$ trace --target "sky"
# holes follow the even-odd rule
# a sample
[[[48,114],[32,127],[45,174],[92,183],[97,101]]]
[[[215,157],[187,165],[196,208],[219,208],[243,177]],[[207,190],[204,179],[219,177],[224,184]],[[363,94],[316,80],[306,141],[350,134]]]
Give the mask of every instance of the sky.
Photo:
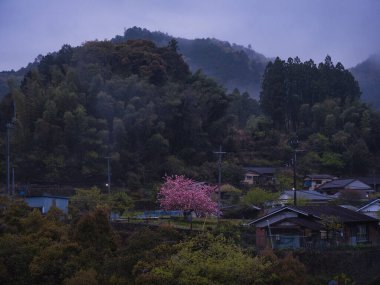
[[[0,0],[0,70],[16,70],[33,61],[40,54],[44,55],[58,50],[66,43],[76,47],[86,41],[110,39],[117,35],[122,35],[125,28],[136,26],[154,31],[160,31],[174,36],[192,39],[197,38],[215,38],[246,46],[251,45],[253,49],[268,57],[278,56],[284,59],[297,56],[303,61],[311,58],[316,62],[323,61],[326,55],[330,55],[335,63],[339,61],[347,68],[353,67],[371,55],[380,51],[380,0],[374,0]]]

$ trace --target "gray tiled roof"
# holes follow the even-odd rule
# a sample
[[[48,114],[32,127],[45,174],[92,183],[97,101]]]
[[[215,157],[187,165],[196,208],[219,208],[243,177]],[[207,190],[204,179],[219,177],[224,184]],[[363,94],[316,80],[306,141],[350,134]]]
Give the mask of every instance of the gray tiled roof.
[[[314,216],[320,217],[324,215],[327,216],[335,216],[340,218],[342,222],[357,222],[376,221],[376,219],[355,211],[350,210],[346,208],[335,205],[322,205],[320,206],[302,206],[290,207],[297,210],[305,212]]]
[[[309,200],[311,201],[316,200],[324,200],[328,201],[330,200],[334,200],[334,197],[324,195],[316,191],[310,190],[297,190],[297,198]],[[293,198],[294,192],[293,190],[287,190],[282,193],[292,196]]]
[[[295,212],[302,216],[309,216],[311,215],[318,218],[322,218],[324,216],[333,216],[338,217],[341,221],[345,223],[356,222],[378,222],[378,220],[374,218],[358,212],[335,205],[322,205],[318,206],[286,206],[281,208],[277,208],[277,209],[248,223],[248,225],[254,224],[260,221],[285,210],[290,210]]]
[[[246,171],[251,171],[256,172],[260,174],[269,174],[273,175],[276,171],[277,170],[273,167],[245,167]]]
[[[318,189],[324,189],[339,188],[343,188],[354,181],[356,180],[354,179],[337,179],[325,183],[318,187]]]

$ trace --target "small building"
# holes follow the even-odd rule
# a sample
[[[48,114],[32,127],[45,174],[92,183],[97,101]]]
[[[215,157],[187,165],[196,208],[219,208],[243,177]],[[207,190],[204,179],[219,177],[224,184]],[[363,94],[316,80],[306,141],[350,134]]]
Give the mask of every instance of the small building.
[[[280,249],[283,248],[318,248],[342,245],[373,244],[380,244],[380,238],[378,220],[358,212],[334,205],[325,205],[323,206],[287,206],[275,209],[263,216],[247,224],[256,228],[256,246],[261,249],[269,247]]]
[[[31,208],[35,208],[41,211],[42,214],[46,214],[50,209],[53,205],[59,209],[64,213],[68,214],[68,209],[69,201],[70,197],[74,195],[75,191],[74,186],[53,184],[40,183],[38,184],[30,184],[20,185],[16,187],[16,194],[21,197],[25,199],[25,201]]]
[[[277,170],[273,167],[248,167],[246,168],[245,169],[245,177],[242,183],[248,185],[255,185],[257,186],[270,185],[274,184],[274,176]]]
[[[323,184],[324,184],[333,180],[337,179],[337,177],[327,174],[313,174],[305,176],[304,181],[304,189],[307,190],[314,190]]]
[[[28,205],[29,207],[37,209],[43,214],[46,214],[50,209],[50,208],[54,206],[61,210],[62,212],[67,214],[68,212],[69,197],[53,196],[45,195],[41,195],[39,196],[27,196],[25,197],[25,201]]]
[[[358,208],[357,211],[364,214],[374,218],[379,219],[380,211],[380,198],[376,198],[366,203]]]
[[[315,189],[317,191],[323,194],[331,195],[335,195],[341,198],[344,196],[351,196],[351,199],[360,201],[361,200],[368,200],[371,193],[375,192],[370,186],[357,179],[336,179],[329,182],[325,183]]]

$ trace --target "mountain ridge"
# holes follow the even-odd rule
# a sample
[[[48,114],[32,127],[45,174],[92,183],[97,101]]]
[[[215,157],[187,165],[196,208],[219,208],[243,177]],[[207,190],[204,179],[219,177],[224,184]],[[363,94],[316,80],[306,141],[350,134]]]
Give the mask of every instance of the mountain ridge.
[[[187,39],[179,37],[174,37],[164,33],[156,31],[152,32],[146,29],[136,27],[125,29],[123,36],[118,35],[110,41],[117,42],[121,42],[136,39],[144,39],[153,41],[157,46],[166,46],[170,40],[177,40],[179,51],[183,56],[185,61],[189,66],[192,72],[194,72],[200,69],[208,76],[214,79],[229,91],[237,88],[242,92],[248,92],[253,98],[258,98],[261,86],[261,78],[267,64],[270,60],[263,55],[248,47],[231,43],[213,38],[191,39]]]
[[[380,53],[377,53],[370,56],[365,60],[354,67],[350,69],[356,79],[359,83],[362,93],[362,100],[373,105],[373,107],[380,109],[380,93],[379,89],[380,83]]]

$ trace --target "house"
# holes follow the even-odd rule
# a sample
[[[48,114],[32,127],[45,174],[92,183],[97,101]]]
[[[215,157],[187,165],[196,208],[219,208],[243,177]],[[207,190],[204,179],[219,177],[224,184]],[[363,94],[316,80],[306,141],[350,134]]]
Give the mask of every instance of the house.
[[[73,187],[69,186],[65,186],[53,184],[29,184],[27,185],[20,185],[16,188],[16,192],[19,196],[24,198],[29,207],[39,209],[42,214],[46,214],[50,209],[54,205],[64,213],[68,213],[69,198],[73,195],[75,191]]]
[[[276,170],[274,167],[248,167],[246,168],[245,169],[245,177],[242,183],[248,185],[255,185],[259,186],[266,185],[270,185],[274,183],[274,177]]]
[[[367,184],[368,185],[377,192],[380,192],[380,176],[374,176],[370,177],[360,177],[357,179]]]
[[[263,216],[246,224],[249,226],[255,226],[256,230],[256,246],[261,249],[269,247],[280,249],[283,248],[317,248],[341,245],[356,245],[361,243],[370,244],[380,244],[380,238],[378,220],[358,212],[334,205],[324,205],[322,206],[287,206],[275,209]]]
[[[376,218],[378,219],[380,216],[379,217],[380,211],[380,198],[376,198],[368,202],[357,209],[358,212],[362,213],[371,217]]]
[[[40,210],[42,214],[46,214],[50,209],[53,205],[59,209],[63,212],[67,214],[68,213],[68,209],[69,197],[58,196],[40,195],[38,196],[27,196],[25,197],[25,201],[28,205],[29,207],[34,208]]]
[[[305,176],[304,181],[304,189],[307,190],[314,190],[320,186],[321,185],[331,181],[337,179],[337,177],[331,175],[325,174],[313,174]]]
[[[317,205],[326,204],[336,199],[336,197],[332,196],[325,195],[313,190],[297,190],[296,193],[297,204]],[[286,190],[281,193],[281,194],[277,202],[278,204],[282,206],[292,204],[294,203],[294,190]]]
[[[325,183],[316,188],[316,192],[317,191],[323,194],[331,195],[335,195],[341,198],[345,198],[348,200],[358,200],[356,201],[364,200],[368,200],[370,194],[375,191],[368,185],[359,180],[355,179],[336,179]]]

